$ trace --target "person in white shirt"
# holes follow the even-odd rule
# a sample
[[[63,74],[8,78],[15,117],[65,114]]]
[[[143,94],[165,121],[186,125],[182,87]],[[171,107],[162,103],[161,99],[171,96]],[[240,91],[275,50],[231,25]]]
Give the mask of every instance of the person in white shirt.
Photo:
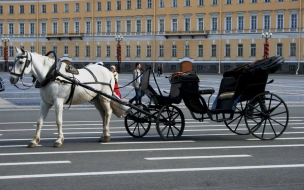
[[[135,95],[132,99],[128,100],[130,101],[128,102],[132,104],[135,99],[136,104],[141,104],[141,93],[140,84],[141,82],[140,77],[141,73],[140,71],[141,65],[138,61],[135,65],[135,70],[133,72],[133,86],[135,91]]]

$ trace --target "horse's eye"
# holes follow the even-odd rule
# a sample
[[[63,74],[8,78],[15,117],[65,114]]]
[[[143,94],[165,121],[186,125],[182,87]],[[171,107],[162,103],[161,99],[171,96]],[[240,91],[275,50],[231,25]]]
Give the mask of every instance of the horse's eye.
[[[20,65],[21,64],[25,63],[23,61],[19,61]]]

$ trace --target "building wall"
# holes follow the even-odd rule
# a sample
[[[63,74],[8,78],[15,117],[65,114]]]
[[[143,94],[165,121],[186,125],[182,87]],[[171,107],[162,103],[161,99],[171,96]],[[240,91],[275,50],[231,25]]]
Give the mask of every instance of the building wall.
[[[273,36],[269,39],[270,45],[270,57],[277,54],[277,44],[282,44],[282,56],[286,59],[285,64],[279,72],[284,73],[295,73],[299,67],[299,73],[304,73],[304,40],[303,36],[304,30],[304,0],[270,0],[270,3],[265,3],[265,0],[256,0],[257,3],[251,3],[253,0],[245,0],[241,5],[238,0],[231,0],[231,4],[227,4],[227,0],[218,0],[216,5],[212,5],[213,0],[203,0],[204,4],[200,7],[199,0],[190,0],[190,6],[185,6],[186,0],[177,0],[177,7],[172,7],[173,0],[164,0],[164,7],[160,7],[161,0],[151,0],[152,4],[148,9],[148,0],[141,0],[141,9],[136,8],[138,0],[131,0],[131,9],[127,11],[127,0],[116,1],[94,0],[73,1],[75,0],[57,1],[46,0],[8,1],[0,0],[0,37],[10,37],[9,47],[23,47],[30,52],[32,46],[35,52],[42,54],[57,47],[57,57],[71,60],[77,67],[81,67],[90,62],[103,61],[106,65],[117,64],[116,55],[116,42],[114,38],[117,34],[124,36],[121,42],[122,52],[121,72],[128,72],[132,70],[135,62],[140,62],[146,65],[156,65],[164,62],[164,72],[179,71],[181,60],[190,60],[193,64],[193,69],[198,72],[215,73],[220,73],[228,69],[263,58],[263,46],[265,39],[261,37],[262,32],[271,32]],[[264,29],[264,15],[270,15],[270,29]],[[251,16],[257,16],[257,25],[255,30],[251,30]],[[289,55],[291,42],[296,44],[296,52],[294,56]],[[244,17],[244,25],[242,30],[237,29],[240,15]],[[250,56],[250,44],[256,44],[256,56]],[[280,30],[278,26],[277,15],[283,15],[283,26]],[[291,29],[291,15],[296,15],[297,26]],[[212,18],[217,18],[217,30],[212,29]],[[177,19],[177,31],[172,30],[172,19]],[[136,26],[137,19],[141,21],[141,32],[136,32]],[[203,45],[203,56],[198,56],[198,45]],[[211,46],[216,44],[216,56],[211,56]],[[238,45],[243,45],[243,56],[238,56]],[[127,20],[131,20],[131,32],[127,32],[126,24]],[[172,57],[171,52],[172,45],[176,45],[176,57]],[[185,18],[190,18],[189,30],[185,29]],[[147,57],[146,49],[147,45],[151,45],[151,56]],[[203,30],[199,29],[198,18],[203,18]],[[24,34],[20,34],[20,23],[24,23],[25,29]],[[189,57],[185,57],[185,45],[189,45]],[[4,69],[3,52],[0,61],[0,70]],[[35,32],[30,34],[30,23],[35,24]],[[126,45],[130,45],[130,57],[126,56]],[[159,48],[161,44],[164,48],[163,56],[159,56]],[[121,31],[117,32],[116,22],[121,21]],[[80,23],[79,32],[75,32],[75,21]],[[14,24],[14,31],[9,35],[9,24]],[[97,46],[101,46],[101,56],[96,56]],[[226,56],[226,44],[230,45],[230,55]],[[147,31],[147,21],[151,20],[151,31]],[[101,31],[97,32],[97,21],[101,21]],[[58,23],[57,34],[53,30],[53,23]],[[42,33],[41,24],[46,23],[46,32]],[[231,27],[227,29],[227,18],[231,18]],[[164,19],[164,29],[160,29],[160,19]],[[111,21],[111,30],[107,32],[107,21]],[[79,46],[79,55],[75,57],[75,46]],[[86,46],[90,46],[90,55],[86,57]],[[106,46],[110,46],[110,56],[106,56]],[[140,56],[136,56],[136,46],[140,46]],[[65,22],[69,23],[67,32],[63,31]],[[111,10],[106,10],[107,2],[111,2]],[[121,2],[121,10],[116,10],[117,2]],[[75,12],[75,4],[79,3],[79,12]],[[20,13],[20,5],[24,5],[24,14]],[[87,33],[86,23],[90,21],[90,29]],[[56,3],[58,12],[54,14],[53,7]],[[14,13],[8,13],[11,5],[14,9]],[[13,55],[9,57],[10,64],[15,59]],[[30,13],[30,6],[34,6],[34,13]],[[42,12],[42,6],[46,6],[46,13]],[[101,10],[98,10],[97,3],[101,3]],[[68,52],[64,52],[64,46],[68,46]],[[90,7],[90,11],[85,10],[88,3]],[[0,47],[4,48],[4,43],[0,41]],[[66,4],[68,7],[68,11],[63,10]],[[46,52],[41,51],[43,47]]]

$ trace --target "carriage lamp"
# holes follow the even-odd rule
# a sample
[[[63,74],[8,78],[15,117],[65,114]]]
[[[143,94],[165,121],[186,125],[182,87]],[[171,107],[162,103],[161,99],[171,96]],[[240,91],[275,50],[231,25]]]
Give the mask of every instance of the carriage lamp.
[[[119,35],[117,35],[116,37],[115,35],[115,39],[117,42],[117,47],[116,45],[117,49],[117,72],[120,73],[121,56],[121,47],[120,43],[123,39],[123,36]]]
[[[8,48],[7,43],[8,43],[10,39],[5,37],[6,38],[2,38],[2,42],[4,42],[4,61],[5,59],[4,71],[7,72],[7,67],[8,69],[7,65],[8,67]]]
[[[269,54],[269,44],[268,39],[271,38],[272,34],[273,33],[271,33],[265,32],[267,33],[262,33],[262,38],[265,38],[264,51],[264,57],[263,55],[264,59],[268,58]]]

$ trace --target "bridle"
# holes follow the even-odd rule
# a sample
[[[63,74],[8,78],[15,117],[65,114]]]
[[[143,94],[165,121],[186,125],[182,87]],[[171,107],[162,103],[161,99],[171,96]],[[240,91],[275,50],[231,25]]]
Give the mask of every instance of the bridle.
[[[32,56],[30,52],[29,54],[26,50],[25,53],[26,51],[26,55],[24,55],[16,56],[16,58],[14,64],[14,71],[15,69],[15,65],[18,60],[20,64],[24,64],[24,62],[19,60],[22,59],[26,58],[25,65],[22,70],[20,74],[19,74],[15,72],[10,72],[10,74],[16,76],[20,77],[21,80],[23,76],[26,68],[29,66],[32,61]],[[28,58],[28,53],[30,56],[30,61]]]
[[[20,77],[23,87],[24,86],[29,87],[24,89],[23,89],[19,87],[15,84],[14,86],[18,88],[18,89],[25,90],[26,90],[32,87],[33,86],[36,79],[33,76],[33,82],[31,86],[30,84],[30,86],[23,83],[22,79],[26,68],[29,67],[29,66],[32,61],[32,57],[31,53],[29,53],[26,51],[25,50],[26,54],[24,55],[16,56],[16,59],[15,60],[13,69],[15,70],[15,65],[18,60],[20,65],[21,64],[24,64],[24,62],[19,60],[22,59],[26,58],[24,67],[23,68],[20,74],[15,72],[16,71],[11,71],[10,74],[15,76]],[[29,60],[28,56],[29,54],[30,58]]]

